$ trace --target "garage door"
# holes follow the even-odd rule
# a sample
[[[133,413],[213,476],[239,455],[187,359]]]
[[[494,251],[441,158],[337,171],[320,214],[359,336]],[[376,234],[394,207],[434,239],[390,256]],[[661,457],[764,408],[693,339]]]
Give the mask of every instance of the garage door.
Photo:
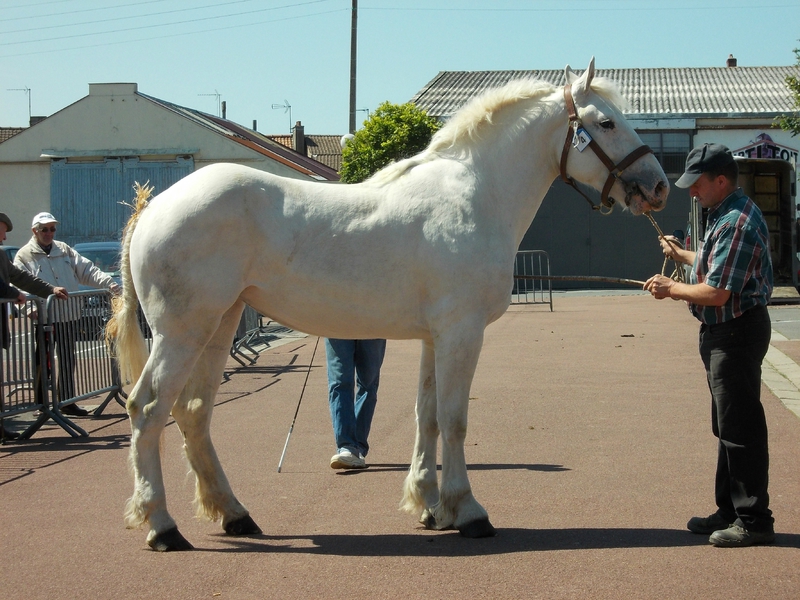
[[[193,158],[189,157],[163,162],[141,161],[137,158],[110,158],[103,162],[81,163],[70,163],[63,159],[51,161],[51,211],[60,222],[58,238],[71,245],[79,242],[100,241],[120,238],[122,230],[132,210],[123,203],[131,204],[134,198],[133,184],[137,182],[144,184],[149,181],[154,188],[153,196],[160,193],[194,170]]]

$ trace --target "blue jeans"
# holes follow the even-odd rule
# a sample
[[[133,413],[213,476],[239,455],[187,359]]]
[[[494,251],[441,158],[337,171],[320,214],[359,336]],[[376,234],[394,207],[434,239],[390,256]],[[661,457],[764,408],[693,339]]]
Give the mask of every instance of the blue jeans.
[[[367,455],[369,448],[368,437],[377,400],[380,371],[385,352],[386,339],[359,340],[325,339],[326,349],[330,412],[337,449],[346,448],[356,454]]]

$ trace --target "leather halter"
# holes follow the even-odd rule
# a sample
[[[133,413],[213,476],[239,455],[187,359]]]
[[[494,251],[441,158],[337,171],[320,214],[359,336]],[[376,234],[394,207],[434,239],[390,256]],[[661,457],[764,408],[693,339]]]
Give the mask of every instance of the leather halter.
[[[653,152],[651,148],[646,145],[641,146],[630,153],[618,163],[614,163],[592,138],[588,145],[608,170],[609,174],[601,193],[601,202],[602,206],[594,204],[590,198],[578,186],[574,179],[566,173],[566,167],[569,150],[575,133],[582,123],[577,113],[571,90],[571,84],[565,84],[564,89],[564,96],[569,118],[569,123],[560,161],[560,175],[563,181],[572,187],[586,199],[594,210],[600,210],[602,214],[610,214],[614,204],[614,199],[609,197],[610,190],[616,180],[624,181],[621,177],[622,172],[637,160],[642,157]],[[605,213],[602,209],[604,206],[607,210]]]

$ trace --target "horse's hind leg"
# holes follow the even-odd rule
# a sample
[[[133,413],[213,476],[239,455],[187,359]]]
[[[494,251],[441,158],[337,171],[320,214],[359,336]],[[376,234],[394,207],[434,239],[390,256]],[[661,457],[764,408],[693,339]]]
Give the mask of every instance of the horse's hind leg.
[[[235,497],[219,461],[210,436],[210,426],[214,402],[222,377],[234,334],[244,306],[242,302],[237,302],[223,317],[219,327],[196,363],[188,381],[171,412],[184,437],[184,449],[190,465],[196,477],[196,492],[195,499],[197,515],[215,521],[221,517],[224,531],[233,535],[260,534],[261,530],[250,517],[248,511]]]
[[[195,360],[195,355],[188,345],[179,341],[170,343],[156,336],[150,356],[138,381],[130,394],[126,405],[130,420],[132,433],[129,459],[134,475],[134,491],[126,506],[125,520],[128,527],[136,527],[146,523],[150,526],[147,539],[148,545],[157,551],[187,550],[192,548],[191,544],[179,533],[175,522],[167,511],[160,452],[160,441],[173,403],[185,382],[184,373],[188,372]]]
[[[486,511],[473,496],[467,474],[464,446],[467,428],[469,392],[483,341],[483,324],[464,322],[450,328],[438,336],[435,351],[437,399],[437,417],[442,439],[442,471],[439,503],[430,510],[437,529],[455,526],[465,537],[485,537],[494,535],[495,531],[490,522]]]
[[[439,493],[436,468],[437,446],[439,431],[436,414],[436,390],[435,357],[433,345],[431,341],[423,341],[420,365],[419,385],[416,406],[416,421],[417,427],[415,443],[410,469],[404,483],[403,496],[400,508],[410,513],[420,515],[420,522],[431,528],[435,525],[429,509],[439,502]]]

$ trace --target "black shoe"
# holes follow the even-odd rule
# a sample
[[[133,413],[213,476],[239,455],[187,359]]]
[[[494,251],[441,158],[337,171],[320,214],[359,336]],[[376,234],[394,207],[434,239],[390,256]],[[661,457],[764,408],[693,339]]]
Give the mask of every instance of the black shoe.
[[[750,531],[738,525],[733,524],[727,529],[715,531],[709,538],[709,542],[716,547],[745,547],[755,545],[773,544],[775,540],[775,533],[771,530],[762,532],[754,531]]]
[[[728,529],[731,525],[732,521],[729,521],[717,513],[715,513],[707,517],[692,517],[687,524],[687,528],[694,533],[708,535],[720,530]]]
[[[14,440],[19,438],[20,434],[16,432],[11,431],[3,427],[2,434],[3,438],[6,440]]]
[[[60,409],[61,413],[70,416],[86,416],[89,414],[87,410],[73,403],[64,406]]]

